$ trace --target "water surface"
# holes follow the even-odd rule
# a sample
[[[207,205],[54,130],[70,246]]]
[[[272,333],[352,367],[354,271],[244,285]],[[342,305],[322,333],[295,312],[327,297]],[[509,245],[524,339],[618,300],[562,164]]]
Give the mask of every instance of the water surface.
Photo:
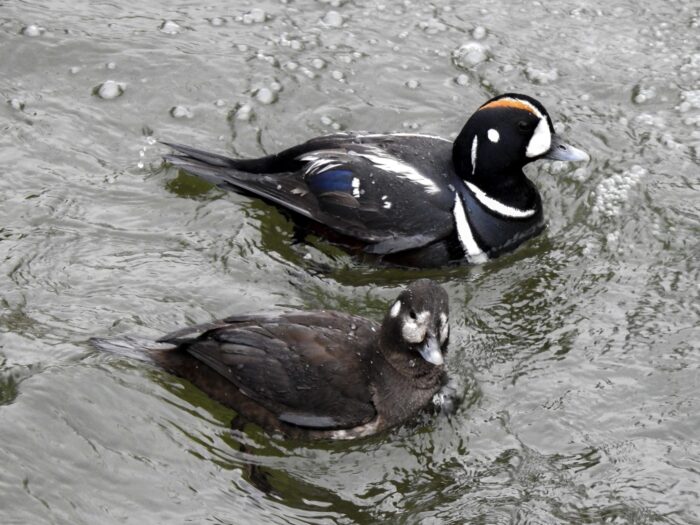
[[[700,523],[700,245],[700,9],[695,1],[596,1],[577,6],[567,2],[311,0],[246,2],[70,2],[53,0],[0,3],[0,328],[0,506],[3,523],[61,524],[102,523],[554,523],[673,524]],[[535,96],[547,106],[562,134],[592,155],[586,166],[539,162],[526,170],[542,192],[549,228],[515,253],[478,267],[422,272],[371,267],[318,240],[292,246],[293,228],[276,209],[238,194],[225,193],[161,165],[159,140],[178,141],[234,155],[262,155],[335,130],[412,131],[454,137],[474,109],[493,94],[514,90]],[[465,402],[455,417],[424,418],[382,436],[355,443],[309,445],[276,439],[253,427],[232,435],[228,425],[233,414],[183,381],[143,365],[95,353],[86,342],[91,335],[158,334],[233,313],[283,308],[337,308],[377,318],[407,280],[425,276],[439,279],[449,292],[453,314],[449,370],[464,381]]]

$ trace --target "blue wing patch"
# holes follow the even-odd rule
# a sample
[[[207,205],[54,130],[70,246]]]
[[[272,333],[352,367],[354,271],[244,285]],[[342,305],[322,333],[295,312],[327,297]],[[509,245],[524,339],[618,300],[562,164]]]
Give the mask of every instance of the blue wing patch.
[[[352,183],[353,175],[352,171],[344,169],[331,169],[331,170],[319,172],[314,174],[310,174],[307,179],[307,184],[310,190],[316,194],[321,194],[329,192],[337,192],[352,193],[353,188]]]

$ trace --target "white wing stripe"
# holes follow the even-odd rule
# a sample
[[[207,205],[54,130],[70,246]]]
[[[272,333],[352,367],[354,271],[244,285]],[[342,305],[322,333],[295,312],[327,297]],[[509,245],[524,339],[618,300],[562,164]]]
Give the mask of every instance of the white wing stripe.
[[[423,175],[410,165],[405,163],[394,157],[387,155],[381,150],[377,148],[372,148],[372,153],[362,152],[356,152],[356,154],[365,158],[380,168],[393,173],[414,183],[421,185],[428,194],[435,194],[441,191],[439,187],[431,180]]]

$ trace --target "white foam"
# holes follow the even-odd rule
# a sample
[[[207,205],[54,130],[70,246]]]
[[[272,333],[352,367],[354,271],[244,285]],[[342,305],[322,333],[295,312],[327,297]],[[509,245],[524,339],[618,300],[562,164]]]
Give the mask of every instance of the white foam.
[[[592,210],[606,217],[611,217],[619,215],[623,206],[629,199],[629,195],[631,190],[636,187],[640,180],[648,171],[639,165],[635,165],[621,174],[617,174],[603,180],[596,189],[595,201]]]

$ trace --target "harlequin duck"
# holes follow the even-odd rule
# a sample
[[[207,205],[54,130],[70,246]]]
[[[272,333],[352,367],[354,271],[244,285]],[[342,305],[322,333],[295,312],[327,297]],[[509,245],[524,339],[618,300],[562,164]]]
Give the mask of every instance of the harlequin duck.
[[[234,159],[181,145],[165,143],[179,153],[163,157],[172,165],[199,176],[223,188],[249,192],[297,214],[308,222],[326,227],[341,244],[355,245],[390,262],[417,267],[441,266],[454,261],[482,262],[511,250],[542,231],[544,224],[540,194],[521,169],[528,163],[541,158],[572,161],[588,160],[586,153],[565,143],[555,134],[551,118],[540,102],[526,95],[508,93],[488,100],[469,119],[454,143],[439,137],[406,133],[384,134],[343,133],[315,138],[276,154],[256,159]]]
[[[424,408],[447,381],[443,361],[449,339],[448,298],[444,288],[423,278],[410,284],[391,305],[381,325],[362,317],[334,311],[301,312],[281,314],[239,315],[177,331],[152,342],[134,338],[90,340],[98,349],[150,362],[190,381],[213,398],[237,411],[240,416],[265,428],[291,437],[309,439],[350,439],[372,435],[403,422]]]

